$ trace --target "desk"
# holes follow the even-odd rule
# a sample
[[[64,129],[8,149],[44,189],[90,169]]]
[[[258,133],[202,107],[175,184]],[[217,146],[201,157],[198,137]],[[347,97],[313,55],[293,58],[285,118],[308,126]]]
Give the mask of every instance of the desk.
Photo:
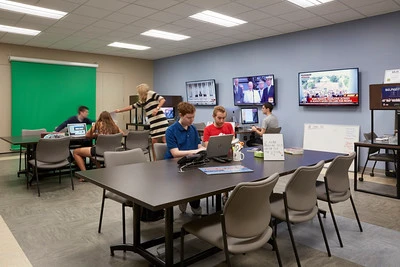
[[[354,142],[354,150],[356,153],[354,168],[354,190],[364,192],[395,198],[399,199],[400,197],[399,169],[400,157],[397,157],[396,168],[395,173],[396,171],[396,187],[388,185],[380,185],[368,182],[362,182],[359,184],[365,184],[364,188],[359,188],[357,176],[358,170],[357,162],[358,152],[358,148],[361,147],[371,148],[372,147],[380,148],[384,149],[397,150],[397,154],[399,155],[400,149],[400,145],[387,142],[382,142],[374,141],[372,144],[371,141],[365,141],[361,142]]]
[[[226,165],[241,164],[255,171],[248,173],[213,175],[206,175],[197,168],[189,169],[182,173],[178,173],[177,159],[165,160],[99,169],[90,170],[74,173],[77,177],[85,179],[105,189],[122,196],[134,202],[133,244],[110,247],[112,254],[114,249],[129,250],[141,255],[153,264],[160,266],[174,266],[173,251],[173,207],[183,203],[219,194],[231,190],[240,182],[251,182],[263,179],[276,172],[285,175],[293,172],[300,166],[307,166],[315,164],[321,160],[328,162],[333,160],[337,156],[342,154],[305,150],[303,155],[285,155],[285,161],[266,161],[262,159],[253,157],[253,154],[245,152],[245,159],[241,162],[232,162]],[[140,230],[140,206],[153,210],[165,209],[166,213],[165,220],[165,238],[158,239],[165,242],[165,262],[148,252],[147,248],[154,246],[154,242],[150,241],[141,243]],[[220,163],[210,162],[207,166],[216,166]]]

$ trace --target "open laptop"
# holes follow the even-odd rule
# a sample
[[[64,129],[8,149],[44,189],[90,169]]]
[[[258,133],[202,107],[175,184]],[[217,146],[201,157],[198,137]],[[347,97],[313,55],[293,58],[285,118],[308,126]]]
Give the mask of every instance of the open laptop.
[[[210,158],[220,158],[224,159],[227,158],[228,153],[232,145],[233,135],[229,134],[230,135],[211,136],[208,143],[207,148],[207,157]]]
[[[75,137],[84,137],[86,134],[87,130],[86,123],[76,123],[74,124],[68,124],[67,127],[67,131],[70,137],[74,138]]]

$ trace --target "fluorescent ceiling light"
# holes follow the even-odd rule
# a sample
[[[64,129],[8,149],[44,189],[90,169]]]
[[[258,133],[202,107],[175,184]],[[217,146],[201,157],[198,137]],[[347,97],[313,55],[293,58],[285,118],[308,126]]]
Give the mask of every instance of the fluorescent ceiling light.
[[[65,16],[68,13],[60,11],[44,8],[39,7],[31,5],[24,4],[16,2],[4,0],[0,0],[0,9],[2,9],[21,13],[33,15],[38,16],[55,19],[59,19]]]
[[[288,0],[288,1],[305,8],[308,7],[322,4],[333,1],[334,0]]]
[[[39,34],[40,32],[40,31],[23,28],[13,27],[12,26],[0,25],[0,31],[2,32],[6,32],[20,34],[35,36]]]
[[[114,42],[110,44],[107,45],[109,46],[121,48],[123,48],[135,50],[143,50],[150,49],[150,47],[146,46],[144,46],[132,44],[118,42]]]
[[[190,16],[190,18],[196,19],[201,21],[215,24],[227,27],[230,27],[237,26],[248,22],[238,19],[218,13],[208,10],[205,11],[201,12]]]
[[[178,41],[184,40],[190,38],[190,36],[181,35],[163,31],[155,30],[151,30],[141,33],[141,35],[149,36],[159,38],[167,39],[171,40]]]

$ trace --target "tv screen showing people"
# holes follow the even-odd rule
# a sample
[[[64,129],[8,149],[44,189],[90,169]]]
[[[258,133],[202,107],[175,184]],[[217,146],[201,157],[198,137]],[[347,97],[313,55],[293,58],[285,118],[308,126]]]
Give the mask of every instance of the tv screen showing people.
[[[300,72],[298,76],[299,102],[300,106],[359,106],[359,68],[348,68],[346,69],[341,69],[318,71]]]
[[[260,106],[267,102],[271,103],[272,105],[276,105],[275,92],[275,86],[274,75],[270,74],[266,75],[262,75],[241,77],[237,77],[233,78],[233,85],[234,105],[238,106],[243,105],[258,105]]]
[[[186,82],[186,89],[188,102],[194,105],[213,106],[217,105],[216,84],[214,79],[208,79],[210,80],[192,81]]]
[[[169,120],[173,120],[175,119],[175,115],[174,108],[172,107],[161,107],[161,109],[164,113],[167,119]]]
[[[256,108],[242,108],[241,111],[241,124],[258,124],[259,120],[258,113],[258,109]]]

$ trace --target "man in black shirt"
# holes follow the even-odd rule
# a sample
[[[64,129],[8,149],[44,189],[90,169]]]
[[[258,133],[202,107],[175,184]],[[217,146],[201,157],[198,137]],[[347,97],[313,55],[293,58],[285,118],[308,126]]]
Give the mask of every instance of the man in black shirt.
[[[80,106],[78,109],[78,115],[74,116],[73,116],[69,118],[58,126],[55,130],[57,132],[61,131],[62,130],[66,127],[67,127],[67,124],[78,123],[82,123],[91,124],[92,122],[92,120],[88,119],[89,110],[88,107],[84,106]]]

